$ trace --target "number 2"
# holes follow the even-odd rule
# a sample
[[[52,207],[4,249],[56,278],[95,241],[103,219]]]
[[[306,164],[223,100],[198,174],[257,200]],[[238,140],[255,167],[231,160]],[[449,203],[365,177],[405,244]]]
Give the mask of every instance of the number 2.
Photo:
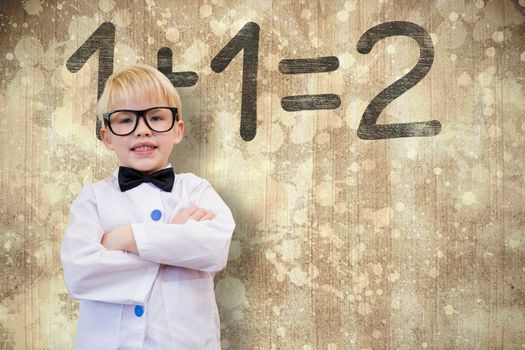
[[[362,117],[357,133],[358,137],[362,139],[371,140],[407,137],[432,136],[439,134],[441,130],[441,123],[436,120],[421,122],[386,124],[376,124],[379,115],[388,104],[414,86],[425,77],[433,64],[434,48],[429,34],[420,26],[410,22],[400,21],[393,21],[380,24],[367,30],[358,40],[357,49],[359,53],[368,54],[378,41],[391,36],[399,35],[411,37],[416,40],[420,48],[420,57],[414,68],[401,78],[397,80],[374,97],[367,107]]]

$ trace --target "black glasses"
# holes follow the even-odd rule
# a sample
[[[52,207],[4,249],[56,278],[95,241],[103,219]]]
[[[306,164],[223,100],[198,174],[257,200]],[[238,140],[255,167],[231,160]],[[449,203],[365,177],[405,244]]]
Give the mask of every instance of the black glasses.
[[[118,136],[126,136],[134,132],[137,127],[139,118],[143,117],[146,125],[152,130],[156,132],[166,132],[172,129],[175,122],[178,118],[178,109],[174,107],[158,106],[160,107],[154,107],[143,110],[138,110],[120,109],[104,113],[103,118],[105,125],[108,126],[112,133]]]

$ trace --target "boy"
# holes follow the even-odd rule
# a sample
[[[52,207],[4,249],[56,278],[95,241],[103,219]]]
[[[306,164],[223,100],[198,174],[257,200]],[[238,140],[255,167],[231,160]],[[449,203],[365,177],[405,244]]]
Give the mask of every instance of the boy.
[[[231,238],[235,224],[230,210],[207,181],[191,173],[174,174],[168,159],[173,147],[183,139],[184,123],[181,119],[181,105],[179,96],[172,84],[161,72],[149,66],[137,64],[123,69],[110,76],[97,106],[97,114],[104,124],[100,134],[105,146],[116,153],[120,167],[114,171],[113,177],[91,184],[86,184],[71,206],[70,218],[60,252],[64,273],[64,280],[71,296],[81,300],[76,343],[77,349],[97,350],[114,349],[220,349],[220,322],[215,299],[213,279],[215,273],[225,267]]]

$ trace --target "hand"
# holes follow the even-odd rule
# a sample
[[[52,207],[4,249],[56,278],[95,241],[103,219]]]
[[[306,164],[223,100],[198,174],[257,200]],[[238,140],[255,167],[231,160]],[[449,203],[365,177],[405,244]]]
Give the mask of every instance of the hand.
[[[195,221],[199,221],[210,220],[217,216],[210,210],[204,208],[200,208],[195,205],[191,205],[178,213],[174,218],[171,223],[174,224],[182,224],[186,223],[189,218]]]
[[[205,208],[200,208],[195,205],[191,205],[178,213],[174,218],[171,223],[174,224],[182,224],[186,223],[189,218],[196,221],[211,220],[217,216],[210,210],[204,209]],[[166,265],[160,264],[161,269],[165,268]]]
[[[138,250],[136,244],[133,233],[132,232],[131,225],[123,225],[114,228],[104,234],[100,243],[109,250],[122,250],[137,254],[138,254]]]

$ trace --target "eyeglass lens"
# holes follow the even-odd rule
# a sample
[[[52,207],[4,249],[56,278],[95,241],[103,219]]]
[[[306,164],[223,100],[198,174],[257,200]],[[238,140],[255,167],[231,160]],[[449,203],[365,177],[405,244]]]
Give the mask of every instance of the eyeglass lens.
[[[125,135],[130,133],[134,130],[139,118],[139,113],[131,111],[118,111],[111,114],[109,118],[110,127],[113,132],[118,135]],[[158,108],[147,111],[145,114],[146,123],[153,131],[160,132],[168,131],[173,125],[173,114],[171,110],[167,108]]]

